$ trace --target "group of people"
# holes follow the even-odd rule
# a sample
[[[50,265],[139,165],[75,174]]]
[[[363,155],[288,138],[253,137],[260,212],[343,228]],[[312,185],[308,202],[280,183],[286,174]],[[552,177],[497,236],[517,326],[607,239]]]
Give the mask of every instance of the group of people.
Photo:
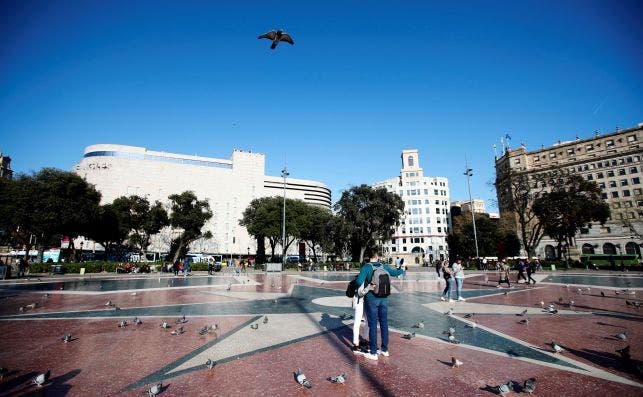
[[[531,261],[527,259],[520,258],[516,264],[516,268],[518,272],[516,279],[517,284],[522,278],[525,282],[525,284],[536,284],[536,280],[531,276],[538,270],[542,270],[542,267],[538,259]],[[511,268],[505,260],[498,261],[497,268],[500,274],[500,275],[497,287],[500,288],[505,282],[511,288],[510,277]]]
[[[442,301],[455,302],[451,297],[451,293],[453,288],[454,279],[456,286],[456,296],[457,301],[465,301],[466,299],[461,295],[464,278],[464,270],[461,259],[458,259],[450,265],[448,260],[442,261],[441,266],[437,273],[442,276],[446,282],[446,285],[443,291],[441,298]]]

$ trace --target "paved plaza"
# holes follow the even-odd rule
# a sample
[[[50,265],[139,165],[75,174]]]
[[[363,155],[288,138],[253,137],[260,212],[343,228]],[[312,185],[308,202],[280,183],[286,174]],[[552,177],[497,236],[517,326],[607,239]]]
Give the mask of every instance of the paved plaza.
[[[496,288],[498,273],[468,273],[463,292],[466,302],[449,303],[439,300],[444,283],[432,272],[421,269],[409,271],[404,279],[395,279],[389,304],[390,356],[371,361],[351,351],[353,309],[344,289],[356,272],[217,273],[215,277],[197,273],[186,278],[167,275],[98,275],[32,276],[28,279],[0,281],[0,367],[7,369],[0,384],[0,395],[88,396],[142,396],[155,384],[163,384],[159,396],[309,396],[488,396],[496,394],[496,386],[512,381],[514,390],[505,395],[527,394],[522,390],[525,379],[537,378],[535,396],[643,396],[641,365],[643,361],[643,317],[638,306],[643,290],[643,274],[596,272],[537,272],[535,285],[512,284],[512,288]],[[294,372],[301,368],[313,386],[306,390],[295,381]],[[49,369],[52,375],[43,386],[35,386],[30,380]],[[347,379],[344,384],[333,384],[327,379],[345,372]],[[615,351],[630,345],[631,360],[624,359]],[[453,328],[457,343],[449,342],[448,329]],[[552,340],[564,349],[559,354],[552,351]],[[452,365],[452,356],[464,363],[456,369]],[[60,339],[66,333],[72,336],[67,343]],[[547,313],[551,303],[558,313]],[[215,363],[210,369],[204,364],[209,360]],[[414,339],[403,337],[415,331]],[[617,336],[625,331],[626,341]],[[424,328],[413,327],[423,321]]]

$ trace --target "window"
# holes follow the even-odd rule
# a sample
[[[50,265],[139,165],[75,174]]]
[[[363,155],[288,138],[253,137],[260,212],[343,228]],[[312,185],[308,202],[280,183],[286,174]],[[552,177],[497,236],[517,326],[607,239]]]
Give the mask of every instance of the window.
[[[407,162],[408,160],[408,165],[409,167],[413,167],[414,165],[414,160],[413,156],[409,156]]]
[[[632,178],[632,184],[640,184],[640,178],[638,177],[634,177],[636,178]]]
[[[586,147],[586,151],[593,151],[594,149],[594,148],[593,144],[587,144]]]
[[[596,176],[598,180],[599,179],[603,179],[604,177],[604,176],[603,172],[598,172]]]
[[[567,150],[567,154],[571,156],[573,156],[575,152],[574,149],[575,148],[568,148]]]
[[[438,208],[435,209],[436,214],[440,214],[440,209]]]
[[[630,174],[638,173],[638,171],[637,167],[631,167],[630,170]]]
[[[622,168],[618,170],[618,174],[621,175],[626,175],[626,170],[623,168]]]
[[[631,135],[627,136],[627,142],[629,143],[636,142],[637,140],[637,139],[636,135]]]
[[[534,156],[533,158],[533,162],[539,162],[540,160],[539,156]]]
[[[603,188],[607,187],[606,186],[604,182],[600,182],[599,185],[599,187],[603,189]]]
[[[586,176],[588,181],[594,180],[593,179],[593,175],[591,174],[589,174]]]
[[[602,193],[601,196],[601,198],[605,200],[606,199],[608,198],[607,193]]]
[[[606,146],[609,148],[614,146],[614,140],[612,139],[610,139],[606,141]]]
[[[616,191],[612,192],[611,193],[612,198],[617,198],[619,197],[619,193]]]
[[[612,188],[617,187],[616,181],[610,181],[609,184],[610,187]]]
[[[630,197],[630,191],[628,190],[624,190],[622,191],[623,197]]]
[[[554,152],[550,152],[549,156],[551,160],[552,159],[555,159],[556,157],[556,153]]]
[[[620,181],[620,185],[623,186],[627,186],[628,184],[628,180],[626,179],[621,179]]]
[[[607,170],[607,176],[610,177],[614,177],[614,175],[615,175],[613,170],[609,170],[608,172]]]

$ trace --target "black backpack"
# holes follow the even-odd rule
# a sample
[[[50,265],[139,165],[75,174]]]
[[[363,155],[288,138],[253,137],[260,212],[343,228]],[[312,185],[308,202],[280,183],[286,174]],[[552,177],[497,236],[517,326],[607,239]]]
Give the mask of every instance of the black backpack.
[[[357,281],[357,277],[359,276],[355,276],[355,278],[349,282],[346,291],[346,296],[350,298],[353,298],[357,292],[358,288]]]
[[[373,266],[373,273],[371,277],[371,283],[375,285],[375,287],[372,292],[375,296],[381,298],[389,296],[391,291],[390,277],[388,272],[385,270],[383,265],[378,266]]]

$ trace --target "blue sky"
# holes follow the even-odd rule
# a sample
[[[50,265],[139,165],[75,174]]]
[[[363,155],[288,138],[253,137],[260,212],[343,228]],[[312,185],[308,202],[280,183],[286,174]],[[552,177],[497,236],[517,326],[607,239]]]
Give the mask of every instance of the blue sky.
[[[500,146],[500,138],[509,133],[513,148],[524,142],[530,151],[555,142],[633,126],[643,121],[643,32],[638,18],[643,14],[638,1],[565,1],[355,2],[246,2],[236,5],[207,1],[0,1],[0,151],[11,156],[14,171],[29,172],[48,166],[69,170],[81,159],[85,145],[100,143],[118,143],[171,152],[228,158],[233,148],[266,153],[266,174],[278,176],[285,159],[292,177],[324,181],[333,191],[334,201],[351,185],[374,182],[399,175],[401,150],[417,147],[425,175],[449,177],[452,200],[466,199],[465,154],[475,173],[471,181],[473,196],[485,199],[490,209],[495,207],[493,143]],[[291,34],[296,45],[281,44],[272,52],[269,42],[255,37],[274,28],[283,28]]]

